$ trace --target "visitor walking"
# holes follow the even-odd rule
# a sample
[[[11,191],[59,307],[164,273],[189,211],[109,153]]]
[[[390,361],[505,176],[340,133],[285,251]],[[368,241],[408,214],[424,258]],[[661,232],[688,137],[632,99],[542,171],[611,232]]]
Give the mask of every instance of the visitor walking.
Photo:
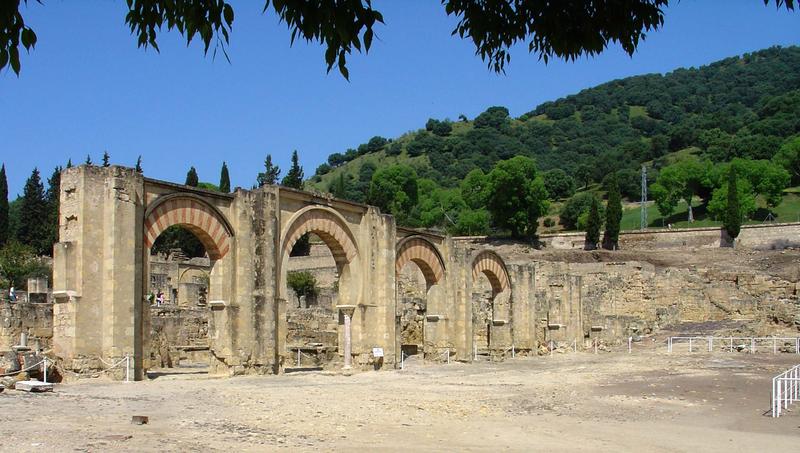
[[[157,294],[156,298],[156,302],[157,306],[161,306],[164,302],[164,296],[162,292],[160,290]]]
[[[16,302],[17,300],[15,289],[12,285],[9,290],[9,298],[11,302]]]

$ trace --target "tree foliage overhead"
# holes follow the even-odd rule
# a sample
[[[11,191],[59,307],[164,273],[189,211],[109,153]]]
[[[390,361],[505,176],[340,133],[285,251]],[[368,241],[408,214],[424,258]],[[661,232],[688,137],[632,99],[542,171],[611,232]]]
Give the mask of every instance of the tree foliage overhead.
[[[633,54],[648,31],[660,29],[664,22],[663,10],[668,6],[668,0],[588,0],[549,2],[537,0],[440,0],[445,12],[458,21],[452,34],[472,42],[476,52],[493,71],[502,72],[511,58],[510,49],[518,43],[526,43],[529,52],[546,62],[553,57],[573,60],[580,56],[601,54],[611,43],[617,43],[629,55]],[[335,65],[345,78],[349,78],[346,59],[354,50],[368,52],[375,36],[375,25],[384,22],[382,13],[373,7],[371,0],[330,0],[306,1],[266,0],[263,11],[272,10],[290,31],[291,43],[298,39],[321,44],[325,48],[324,57],[329,72]],[[229,42],[235,16],[233,6],[225,0],[127,0],[128,11],[124,20],[140,47],[152,47],[158,52],[158,35],[163,29],[176,30],[189,42],[199,36],[206,54],[212,43],[227,57],[226,47]],[[20,71],[20,43],[29,52],[37,42],[37,35],[25,22],[19,8],[29,0],[7,0],[0,3],[0,70],[8,64],[17,75]],[[794,0],[774,0],[778,8],[794,9]]]

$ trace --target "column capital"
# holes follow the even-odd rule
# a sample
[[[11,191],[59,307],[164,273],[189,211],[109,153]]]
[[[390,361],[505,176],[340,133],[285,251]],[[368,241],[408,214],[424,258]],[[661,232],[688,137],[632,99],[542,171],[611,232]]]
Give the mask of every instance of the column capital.
[[[352,316],[354,313],[356,306],[357,305],[336,305],[337,310],[338,309],[344,314],[348,316]]]

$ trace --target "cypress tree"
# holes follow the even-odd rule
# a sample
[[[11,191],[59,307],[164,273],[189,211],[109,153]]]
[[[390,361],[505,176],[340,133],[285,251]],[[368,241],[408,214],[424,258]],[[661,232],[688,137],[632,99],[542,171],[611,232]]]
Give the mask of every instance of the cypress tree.
[[[26,182],[20,209],[20,223],[18,233],[18,237],[19,241],[33,248],[37,254],[51,253],[52,244],[48,245],[49,237],[49,230],[48,226],[49,214],[48,205],[46,200],[43,186],[38,169],[34,168],[33,172]]]
[[[343,199],[347,198],[348,190],[348,185],[343,172],[339,174],[339,176],[331,185],[329,190],[334,197],[338,198]]]
[[[224,193],[230,193],[230,181],[228,168],[225,161],[223,162],[221,170],[220,180],[219,187],[220,191]]]
[[[88,165],[93,165],[93,163],[90,155],[88,153],[86,159],[85,164]]]
[[[135,170],[138,173],[143,173],[142,164],[142,157],[143,156],[139,155],[136,163]]]
[[[48,209],[48,235],[46,244],[49,244],[48,250],[52,251],[52,245],[58,242],[59,228],[60,191],[60,178],[62,169],[60,166],[55,168],[53,173],[48,180],[48,188],[45,197]]]
[[[609,182],[608,193],[608,203],[606,211],[606,219],[604,235],[603,239],[604,247],[608,249],[616,249],[618,245],[621,217],[622,219],[622,209],[621,196],[616,176],[613,176]]]
[[[286,175],[281,182],[282,186],[298,189],[302,189],[303,185],[303,170],[299,163],[297,151],[295,150],[292,155],[291,166]],[[310,253],[310,241],[309,234],[306,234],[298,239],[294,245],[290,253],[290,256],[308,256]]]
[[[71,158],[69,158],[67,164],[66,163],[66,168],[72,168],[73,166],[72,161],[71,163]]]
[[[199,183],[198,176],[195,167],[192,166],[188,172],[186,178],[185,185],[195,187],[197,187]]]
[[[594,196],[592,199],[588,216],[586,230],[585,248],[589,250],[595,249],[600,239],[600,234],[601,222],[599,210],[599,202]]]
[[[291,162],[291,166],[285,177],[283,179],[281,183],[282,186],[298,189],[303,189],[303,170],[299,163],[298,154],[296,150],[292,154]]]
[[[272,160],[271,154],[267,154],[264,164],[266,170],[262,173],[258,173],[257,180],[258,187],[262,187],[266,185],[272,185],[276,184],[281,171],[279,166],[273,165]]]
[[[102,162],[102,166],[105,167],[109,167],[110,165],[110,157],[108,152],[106,151],[105,150],[103,155]]]
[[[9,212],[8,191],[7,178],[4,163],[0,168],[0,248],[9,241]]]
[[[735,168],[732,165],[728,176],[727,197],[727,207],[723,223],[724,228],[731,240],[732,247],[735,244],[735,240],[740,232],[742,220],[742,216],[738,191],[737,184],[737,177]]]

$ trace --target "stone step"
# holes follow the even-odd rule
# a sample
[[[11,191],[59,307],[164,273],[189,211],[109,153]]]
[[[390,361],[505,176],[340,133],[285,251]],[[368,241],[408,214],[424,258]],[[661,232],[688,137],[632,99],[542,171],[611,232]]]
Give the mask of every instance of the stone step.
[[[39,381],[32,381],[19,381],[15,383],[15,389],[28,392],[52,392],[54,388],[54,383],[47,383]]]
[[[324,367],[318,366],[302,366],[298,367],[285,367],[283,372],[287,373],[309,372],[322,371]]]

